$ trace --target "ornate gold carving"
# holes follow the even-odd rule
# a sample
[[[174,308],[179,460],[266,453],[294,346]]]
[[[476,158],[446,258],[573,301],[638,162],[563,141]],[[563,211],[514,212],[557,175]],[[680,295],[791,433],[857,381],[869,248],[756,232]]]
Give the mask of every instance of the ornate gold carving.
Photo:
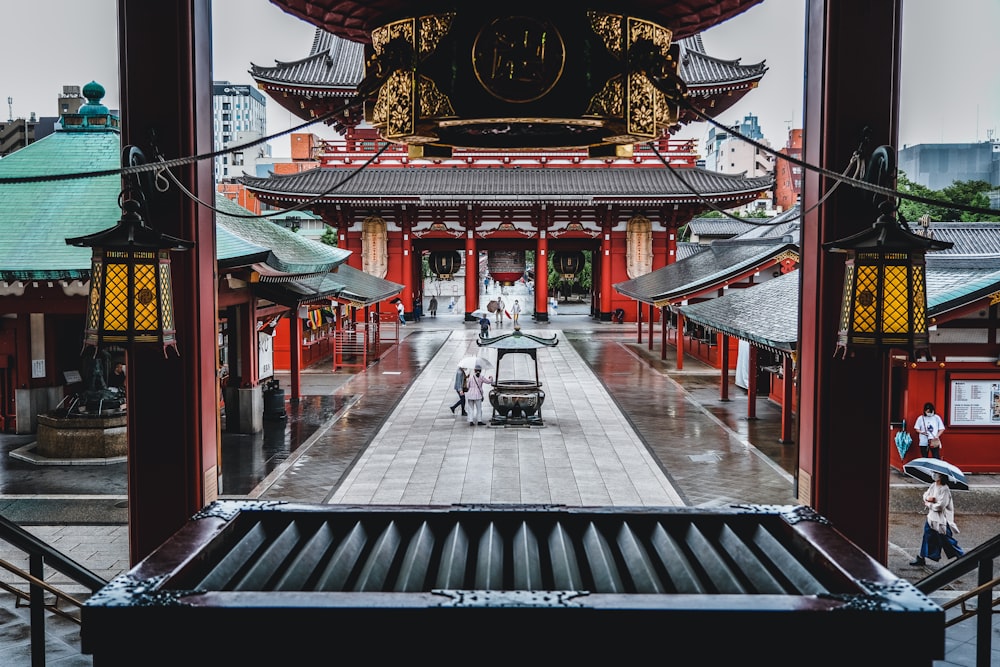
[[[416,28],[415,19],[409,18],[387,24],[372,31],[372,46],[376,55],[381,55],[384,50],[386,45],[393,39],[400,38],[404,40],[414,48],[414,52],[416,52],[415,34]]]
[[[624,114],[624,97],[625,93],[621,76],[615,76],[607,81],[599,92],[591,98],[585,115],[602,117],[621,118]]]
[[[418,83],[419,114],[421,119],[455,117],[456,113],[449,98],[441,92],[434,81],[427,77],[421,76]]]
[[[545,20],[527,16],[507,16],[493,21],[481,29],[473,44],[472,57],[473,70],[480,84],[494,97],[509,103],[524,103],[538,100],[550,92],[562,76],[566,57],[565,46],[561,36],[553,24]]]
[[[666,95],[653,85],[645,73],[634,68],[634,63],[628,62],[630,49],[639,41],[649,41],[676,73],[677,63],[671,52],[672,31],[649,21],[618,15],[591,11],[587,13],[591,27],[614,57],[623,62],[624,74],[612,76],[589,102],[585,115],[605,118],[617,135],[605,138],[606,143],[634,143],[658,136],[662,130],[676,124],[679,110],[668,103]]]
[[[989,305],[995,305],[1000,303],[1000,292],[995,292],[989,295]]]
[[[417,54],[420,61],[435,51],[441,40],[450,32],[455,15],[455,12],[432,15],[420,16],[419,47]]]
[[[797,263],[801,260],[798,252],[787,250],[782,252],[775,256],[775,260],[778,262],[781,262],[785,260],[791,260]]]
[[[588,11],[587,16],[590,21],[591,27],[595,34],[601,38],[606,49],[620,61],[624,58],[622,31],[621,23],[623,16],[594,11]]]

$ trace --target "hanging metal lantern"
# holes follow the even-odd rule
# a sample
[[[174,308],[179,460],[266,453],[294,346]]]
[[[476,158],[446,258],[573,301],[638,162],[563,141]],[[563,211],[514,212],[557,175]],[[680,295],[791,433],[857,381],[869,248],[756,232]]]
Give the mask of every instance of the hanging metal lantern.
[[[172,346],[177,353],[170,269],[170,250],[185,250],[194,247],[194,243],[159,233],[146,226],[139,213],[140,202],[130,198],[122,204],[123,215],[115,227],[86,236],[65,239],[68,245],[93,248],[90,292],[86,317],[84,345],[99,348],[106,343],[162,343],[165,349]]]
[[[562,280],[568,282],[572,282],[577,274],[583,270],[586,264],[586,257],[582,251],[559,251],[551,254],[552,267],[560,274]]]
[[[461,254],[457,251],[435,251],[430,253],[429,258],[429,269],[441,280],[452,279],[455,273],[460,269],[462,261]]]
[[[509,287],[522,278],[526,269],[525,250],[490,250],[488,254],[488,260],[487,264],[490,275],[495,281]]]
[[[891,204],[885,204],[881,215],[870,229],[844,239],[824,244],[825,250],[847,253],[842,305],[837,350],[844,354],[852,347],[898,348],[908,350],[913,358],[917,351],[930,349],[927,322],[926,271],[925,252],[949,249],[954,244],[914,234],[896,221]]]

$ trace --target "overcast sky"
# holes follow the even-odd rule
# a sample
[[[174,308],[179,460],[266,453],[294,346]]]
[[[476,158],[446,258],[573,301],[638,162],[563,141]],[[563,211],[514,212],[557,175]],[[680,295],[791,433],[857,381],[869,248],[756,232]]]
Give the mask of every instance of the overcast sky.
[[[983,141],[1000,135],[1000,42],[994,34],[1000,23],[1000,0],[904,0],[900,145]],[[116,0],[48,0],[44,3],[6,2],[3,8],[5,35],[0,41],[0,113],[4,119],[24,117],[57,115],[57,98],[64,85],[84,85],[94,79],[107,89],[106,106],[118,109]],[[788,129],[802,127],[802,97],[805,0],[767,0],[702,35],[709,55],[753,64],[764,60],[769,69],[758,88],[716,120],[731,125],[750,113],[758,117],[766,139],[777,147],[784,146]],[[315,27],[284,12],[268,0],[213,0],[214,31],[214,79],[252,85],[250,63],[266,66],[307,56]],[[275,133],[302,122],[269,99],[267,132]],[[685,127],[677,136],[704,139],[709,128],[705,122]],[[287,136],[271,142],[274,156],[289,155]],[[336,136],[329,128],[314,125],[308,130],[327,137]]]

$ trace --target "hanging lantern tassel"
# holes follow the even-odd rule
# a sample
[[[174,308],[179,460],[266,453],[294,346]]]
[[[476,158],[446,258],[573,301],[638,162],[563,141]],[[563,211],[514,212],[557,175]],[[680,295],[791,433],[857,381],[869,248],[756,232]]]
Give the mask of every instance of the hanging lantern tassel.
[[[929,337],[927,323],[926,269],[925,252],[949,249],[954,244],[914,234],[896,220],[891,205],[885,204],[881,215],[870,229],[841,240],[823,244],[826,251],[847,253],[842,304],[836,353],[846,356],[848,350],[856,348],[904,349],[909,351],[911,359],[915,359],[919,350],[929,354]]]
[[[170,251],[193,249],[194,243],[159,233],[145,225],[139,213],[140,201],[129,199],[122,204],[123,215],[115,227],[86,236],[65,239],[68,245],[93,248],[91,280],[85,327],[84,348],[93,347],[95,352],[105,344],[162,343],[165,357],[171,346],[178,355],[170,271]]]

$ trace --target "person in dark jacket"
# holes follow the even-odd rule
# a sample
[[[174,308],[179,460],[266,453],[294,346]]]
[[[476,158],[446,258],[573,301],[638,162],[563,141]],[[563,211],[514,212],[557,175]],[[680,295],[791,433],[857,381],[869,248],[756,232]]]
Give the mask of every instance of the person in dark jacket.
[[[466,405],[466,399],[465,394],[468,384],[468,372],[463,368],[458,366],[454,380],[454,389],[458,395],[458,400],[448,408],[454,414],[456,408],[461,407],[461,416],[467,416]]]

